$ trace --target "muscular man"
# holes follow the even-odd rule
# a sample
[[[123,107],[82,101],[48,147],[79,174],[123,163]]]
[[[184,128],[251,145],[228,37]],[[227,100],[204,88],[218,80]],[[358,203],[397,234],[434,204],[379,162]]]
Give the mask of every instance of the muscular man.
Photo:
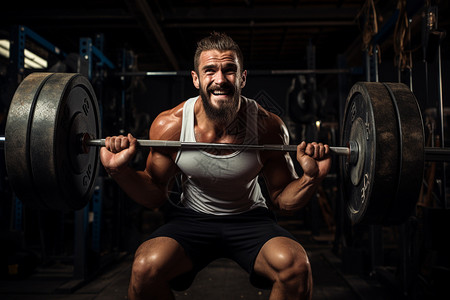
[[[263,197],[258,181],[258,175],[264,178],[273,205],[282,210],[294,210],[302,208],[309,200],[330,169],[331,162],[328,145],[302,142],[297,148],[297,159],[304,172],[300,179],[296,174],[289,154],[275,151],[259,151],[253,150],[231,151],[213,149],[185,150],[153,147],[148,157],[145,170],[137,171],[129,167],[128,163],[136,152],[136,138],[129,136],[107,137],[105,147],[101,149],[101,161],[109,174],[132,199],[149,208],[157,208],[168,200],[169,184],[179,172],[182,178],[182,194],[179,203],[167,203],[170,207],[166,223],[155,231],[136,251],[129,287],[129,299],[173,299],[172,289],[187,289],[197,273],[213,260],[221,257],[233,259],[250,274],[250,282],[257,287],[271,288],[271,299],[311,299],[312,281],[311,268],[305,250],[293,236],[277,224]],[[237,44],[225,34],[214,33],[199,42],[194,59],[193,83],[200,94],[159,115],[150,127],[149,138],[155,140],[177,140],[191,142],[249,144],[288,144],[288,133],[281,119],[260,106],[256,102],[241,95],[241,89],[245,86],[247,73],[243,68],[243,56]]]

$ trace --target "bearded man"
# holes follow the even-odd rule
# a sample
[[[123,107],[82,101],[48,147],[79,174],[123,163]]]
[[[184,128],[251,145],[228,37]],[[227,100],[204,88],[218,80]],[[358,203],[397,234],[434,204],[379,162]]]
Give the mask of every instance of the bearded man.
[[[108,173],[133,200],[149,208],[156,208],[165,203],[171,207],[166,217],[167,222],[152,233],[149,239],[140,245],[135,254],[129,288],[129,299],[174,299],[172,289],[181,290],[188,288],[199,271],[215,259],[228,258],[235,261],[249,273],[250,281],[255,287],[272,289],[270,299],[310,299],[312,294],[312,281],[311,268],[306,251],[291,233],[279,226],[266,201],[271,201],[273,206],[281,210],[298,210],[307,203],[329,171],[331,164],[328,145],[301,142],[297,147],[296,158],[303,171],[301,178],[296,174],[290,154],[277,151],[205,149],[199,150],[152,147],[144,171],[131,169],[128,164],[136,152],[136,139],[129,133],[128,136],[106,137],[106,146],[101,149],[101,160]],[[194,59],[194,69],[191,73],[194,85],[199,91],[199,96],[193,97],[173,108],[158,115],[150,127],[149,138],[153,140],[170,140],[186,142],[247,144],[288,144],[288,132],[281,118],[240,94],[246,83],[247,72],[243,67],[243,55],[237,44],[225,33],[213,33],[198,43]],[[182,178],[182,194],[177,204],[170,201],[168,196],[170,184],[179,173]],[[258,181],[259,175],[264,178],[270,199],[265,199]]]

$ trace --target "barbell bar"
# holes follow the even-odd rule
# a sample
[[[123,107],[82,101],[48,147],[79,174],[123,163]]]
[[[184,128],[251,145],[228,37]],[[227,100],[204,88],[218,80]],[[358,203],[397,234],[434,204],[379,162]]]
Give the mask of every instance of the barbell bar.
[[[200,150],[204,149],[225,150],[242,151],[246,150],[263,151],[272,151],[293,152],[297,152],[297,145],[265,144],[261,145],[251,144],[212,143],[188,142],[161,140],[155,140],[137,139],[137,145],[140,147],[158,147],[183,149]],[[344,156],[348,156],[351,161],[356,161],[358,153],[357,145],[355,143],[351,143],[348,147],[341,147],[331,146],[329,147],[331,154]],[[80,148],[82,152],[87,153],[89,152],[89,147],[101,147],[105,146],[105,139],[91,139],[85,134],[81,134],[80,144],[74,147]],[[4,148],[6,141],[5,136],[0,136],[0,148]]]
[[[137,145],[140,147],[157,147],[187,149],[198,150],[205,149],[228,150],[242,151],[243,150],[274,151],[293,152],[297,152],[297,145],[290,145],[268,144],[261,145],[251,144],[212,143],[188,142],[161,140],[155,140],[137,139]],[[84,146],[93,147],[101,147],[105,146],[105,139],[90,139],[82,136],[79,147],[82,149],[88,149]],[[330,146],[329,148],[331,153],[337,155],[348,156],[352,153],[357,156],[357,150],[355,147],[352,151],[352,146],[346,147],[342,147]],[[5,136],[0,136],[0,148],[4,148],[6,141]],[[90,150],[81,150],[87,152]]]
[[[289,145],[267,144],[263,145],[249,144],[238,144],[216,143],[187,142],[162,140],[153,140],[137,139],[138,146],[143,147],[163,147],[198,150],[205,149],[228,150],[233,150],[238,151],[247,150],[270,151],[297,152],[297,145]],[[351,151],[351,147],[330,147],[330,152],[337,155],[348,156],[352,153],[356,153],[356,148]],[[85,139],[87,140],[81,143],[90,146],[98,146],[100,147],[105,146],[105,139]]]
[[[24,79],[15,92],[8,114],[4,137],[0,137],[0,145],[4,146],[8,179],[17,195],[26,205],[41,209],[53,209],[76,210],[85,206],[91,198],[99,168],[99,147],[104,146],[105,141],[101,139],[100,114],[95,94],[89,81],[80,74],[64,73],[32,73]],[[405,85],[397,83],[377,83],[359,82],[353,86],[347,99],[341,133],[341,143],[346,147],[330,147],[331,152],[340,156],[342,187],[347,212],[353,223],[367,223],[400,224],[409,216],[417,200],[423,177],[424,161],[449,161],[450,150],[445,148],[424,148],[424,132],[420,110],[414,95]],[[296,152],[297,145],[252,145],[182,142],[176,141],[144,140],[138,139],[140,147],[172,147],[184,149],[210,149],[275,151]]]
[[[143,147],[169,147],[183,149],[203,149],[207,148],[221,150],[237,150],[235,151],[246,150],[273,151],[293,152],[297,152],[297,145],[289,145],[267,144],[263,145],[245,144],[206,143],[173,141],[163,140],[155,140],[137,139],[138,146]],[[450,148],[425,147],[424,149],[425,161],[430,161],[441,162],[450,161]],[[349,161],[357,161],[358,149],[357,143],[353,141],[349,146],[331,146],[329,147],[331,154],[342,156],[354,156],[354,158]],[[101,147],[105,146],[105,139],[93,139],[91,140],[87,139],[83,144],[90,146]],[[4,137],[0,137],[0,143],[4,141]]]
[[[297,145],[289,145],[267,144],[262,145],[248,144],[237,144],[215,143],[183,142],[179,141],[157,140],[137,139],[137,145],[140,147],[162,147],[199,150],[204,149],[229,150],[241,151],[242,150],[275,151],[290,152],[297,152]],[[430,161],[441,162],[450,161],[450,148],[425,147],[424,149],[425,161]],[[350,161],[356,161],[358,156],[358,147],[356,142],[352,141],[349,146],[331,146],[329,147],[331,154],[350,157]],[[101,147],[105,146],[105,139],[92,139],[84,137],[80,142],[80,147],[86,149],[85,146],[92,147]],[[3,149],[6,142],[5,136],[0,136],[0,149]]]
[[[267,144],[263,145],[243,144],[208,143],[188,142],[161,140],[155,140],[137,139],[137,145],[140,147],[164,147],[184,149],[203,149],[207,148],[221,150],[234,150],[238,151],[243,150],[275,151],[292,152],[297,152],[297,145],[289,145]],[[425,161],[443,162],[450,161],[450,148],[425,147],[424,149]],[[358,149],[356,143],[350,143],[350,145],[346,147],[334,146],[329,147],[331,153],[340,156],[353,156],[356,158],[350,159],[352,161],[357,160]],[[85,138],[85,140],[82,139],[80,143],[81,149],[85,146],[97,147],[101,147],[105,146],[105,139],[93,139]],[[0,149],[3,149],[6,141],[5,136],[0,136]]]

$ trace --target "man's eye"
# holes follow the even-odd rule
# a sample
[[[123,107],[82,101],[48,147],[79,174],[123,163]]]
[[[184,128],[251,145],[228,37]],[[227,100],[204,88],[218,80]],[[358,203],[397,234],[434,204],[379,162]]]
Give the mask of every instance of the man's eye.
[[[234,67],[228,67],[230,68],[225,68],[223,71],[224,73],[229,74],[233,74],[237,72],[237,69]]]

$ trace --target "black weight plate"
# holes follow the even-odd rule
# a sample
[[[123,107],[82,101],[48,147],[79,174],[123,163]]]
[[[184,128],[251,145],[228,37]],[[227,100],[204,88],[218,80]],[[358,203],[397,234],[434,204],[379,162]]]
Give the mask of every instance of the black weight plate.
[[[83,153],[80,148],[81,134],[87,133],[93,138],[100,137],[100,123],[99,110],[93,88],[87,79],[79,74],[54,73],[45,83],[36,102],[30,136],[30,158],[33,175],[39,197],[44,200],[49,208],[65,210],[77,210],[85,206],[92,196],[95,179],[98,171],[99,159],[97,147],[91,147],[89,153]]]
[[[399,163],[399,142],[396,113],[388,91],[382,83],[358,82],[352,88],[347,99],[344,114],[344,119],[341,134],[341,141],[345,145],[356,136],[361,153],[356,164],[351,164],[345,159],[341,159],[344,195],[348,214],[353,223],[382,224],[384,215],[396,192]]]
[[[30,147],[29,140],[30,128],[36,102],[42,87],[51,75],[51,73],[33,73],[26,77],[17,88],[10,104],[5,129],[5,161],[7,172],[8,180],[17,197],[27,206],[37,209],[43,209],[48,208],[42,199],[35,197],[36,187],[34,183],[33,176],[30,164]]]
[[[397,115],[400,132],[400,170],[398,179],[396,195],[385,216],[384,224],[397,225],[405,222],[408,218],[414,214],[414,210],[419,196],[423,178],[424,168],[424,133],[423,122],[421,112],[415,96],[405,84],[399,83],[385,83],[386,87],[391,94],[391,97],[394,101],[394,106],[397,106]]]

